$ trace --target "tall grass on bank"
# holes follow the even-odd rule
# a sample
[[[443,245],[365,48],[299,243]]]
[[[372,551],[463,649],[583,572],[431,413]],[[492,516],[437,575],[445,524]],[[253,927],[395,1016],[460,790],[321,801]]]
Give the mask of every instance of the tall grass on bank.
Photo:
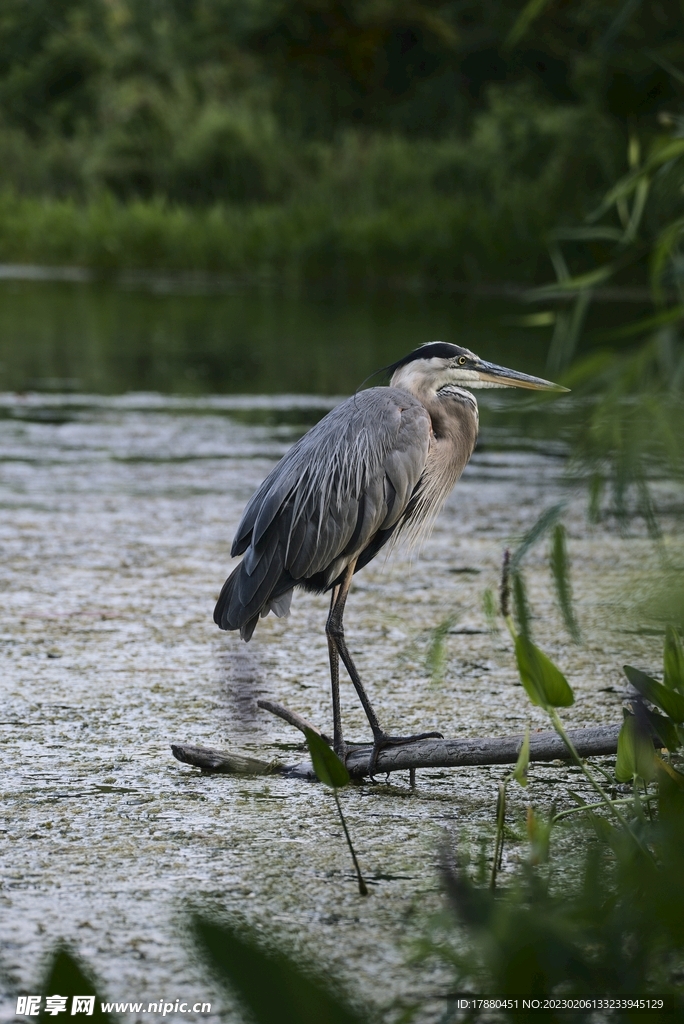
[[[172,205],[163,200],[137,200],[123,205],[106,195],[82,205],[69,200],[19,198],[7,192],[0,199],[0,262],[82,266],[103,274],[121,270],[147,270],[216,272],[248,278],[276,276],[287,279],[336,279],[354,281],[397,277],[425,285],[482,277],[481,266],[491,275],[531,280],[540,248],[533,229],[521,228],[514,210],[491,210],[486,204],[435,198],[415,209],[403,202],[387,208],[351,213],[318,203],[245,207],[218,205],[206,210]]]
[[[611,178],[615,141],[609,123],[580,109],[542,105],[525,90],[491,91],[489,108],[478,116],[470,133],[435,139],[410,140],[397,135],[346,133],[333,142],[295,142],[275,133],[263,137],[255,130],[239,144],[215,118],[205,129],[211,134],[197,149],[192,166],[171,152],[147,196],[118,188],[111,174],[87,175],[70,189],[57,192],[46,187],[51,174],[33,180],[53,150],[35,146],[0,164],[0,262],[80,265],[101,272],[144,269],[217,272],[236,276],[356,280],[400,278],[425,285],[483,279],[512,279],[531,284],[538,279],[537,264],[540,255],[546,264],[545,237],[561,216],[583,215],[589,196],[600,194]],[[71,141],[69,152],[78,168],[89,168],[95,156]],[[6,152],[8,136],[0,124],[0,157]],[[208,187],[215,178],[225,185],[223,191]]]

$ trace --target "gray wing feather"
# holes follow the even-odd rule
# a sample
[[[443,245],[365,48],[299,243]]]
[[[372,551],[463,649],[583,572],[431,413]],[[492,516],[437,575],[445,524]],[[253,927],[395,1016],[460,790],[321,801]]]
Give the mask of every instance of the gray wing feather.
[[[409,393],[393,388],[375,388],[358,394],[338,406],[297,442],[269,475],[247,505],[233,542],[232,554],[247,553],[225,585],[215,611],[215,620],[224,628],[253,627],[253,617],[267,607],[271,595],[282,594],[298,582],[323,573],[328,586],[378,532],[396,526],[425,468],[430,438],[430,419],[423,405]]]
[[[244,552],[250,544],[257,543],[276,515],[294,486],[295,480],[290,473],[278,474],[279,479],[273,480],[274,475],[282,465],[282,460],[272,473],[267,477],[253,496],[246,507],[232,543],[231,554],[234,557]]]

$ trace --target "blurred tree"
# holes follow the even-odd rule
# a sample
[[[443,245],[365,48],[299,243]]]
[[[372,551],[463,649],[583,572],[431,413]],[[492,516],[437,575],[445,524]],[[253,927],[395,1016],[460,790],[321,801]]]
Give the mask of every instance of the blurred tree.
[[[83,199],[107,190],[122,200],[157,197],[188,204],[302,203],[363,209],[430,209],[446,196],[467,206],[475,198],[494,213],[480,217],[481,250],[500,251],[507,232],[511,247],[538,243],[557,220],[580,217],[623,170],[627,136],[636,132],[644,144],[658,132],[657,116],[678,114],[684,102],[684,15],[681,4],[657,0],[305,0],[5,0],[0,6],[0,187],[31,194],[70,195]],[[489,239],[491,221],[502,224],[499,239]]]
[[[105,8],[101,0],[5,0],[0,8],[0,108],[6,121],[34,135],[51,131],[71,135],[79,128],[92,123],[97,114],[99,94],[108,38]]]
[[[246,39],[251,49],[260,54],[280,85],[278,107],[288,123],[307,134],[327,134],[341,123],[401,128],[430,135],[454,122],[454,113],[462,115],[455,61],[459,39],[451,14],[452,4],[408,2],[401,0],[351,0],[278,0],[264,4],[261,23]],[[404,118],[394,116],[395,107],[404,104]]]
[[[305,132],[321,133],[343,123],[392,128],[428,135],[438,134],[448,127],[461,127],[469,112],[486,102],[488,85],[529,81],[547,100],[563,103],[589,103],[615,117],[632,121],[650,117],[668,103],[684,97],[684,74],[672,75],[672,68],[684,59],[684,15],[680,5],[660,3],[641,4],[628,0],[583,0],[573,3],[503,0],[413,3],[402,0],[261,0],[261,25],[245,38],[248,46],[261,56],[280,84],[280,105]]]

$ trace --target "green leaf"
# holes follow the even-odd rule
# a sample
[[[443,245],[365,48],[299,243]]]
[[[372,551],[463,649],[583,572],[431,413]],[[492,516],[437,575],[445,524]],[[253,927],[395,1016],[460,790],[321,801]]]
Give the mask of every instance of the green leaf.
[[[523,788],[527,786],[528,781],[527,776],[527,770],[529,765],[530,751],[530,739],[529,726],[528,724],[518,756],[513,774],[514,778]]]
[[[448,660],[447,656],[446,637],[459,617],[455,615],[449,615],[430,631],[425,660],[426,668],[433,684],[438,684],[444,681],[445,673]]]
[[[524,36],[532,24],[542,13],[550,0],[529,0],[518,16],[504,44],[505,49],[513,48]]]
[[[607,212],[618,199],[626,197],[635,190],[640,180],[662,165],[678,158],[684,154],[684,139],[668,140],[663,144],[655,147],[644,165],[631,171],[621,179],[611,188],[598,208],[587,217],[588,222],[596,221]]]
[[[684,305],[678,305],[656,314],[638,319],[620,327],[598,332],[595,336],[602,341],[611,341],[647,333],[665,325],[684,319]]]
[[[629,244],[635,241],[638,229],[646,202],[650,185],[650,179],[644,176],[639,181],[637,185],[630,219],[625,231],[624,240],[625,245]]]
[[[650,726],[660,742],[660,745],[672,752],[678,749],[681,744],[676,728],[670,718],[659,713],[643,708]]]
[[[656,754],[656,765],[658,769],[668,775],[675,783],[680,790],[684,792],[684,775],[675,769],[672,765],[665,761]]]
[[[669,689],[678,691],[684,695],[684,651],[678,632],[669,624],[666,628],[664,655],[664,674],[663,683]]]
[[[681,84],[684,84],[684,74],[674,65],[656,50],[650,49],[644,49],[645,55],[651,59],[666,71],[672,77]]]
[[[194,936],[204,961],[221,984],[236,993],[256,1024],[361,1024],[361,1020],[329,986],[329,981],[315,978],[303,972],[297,963],[282,952],[262,949],[250,933],[223,923],[217,923],[198,915],[193,922]]]
[[[666,687],[639,670],[630,666],[624,666],[625,673],[629,681],[647,700],[661,708],[674,722],[679,724],[684,722],[684,696]]]
[[[620,229],[607,226],[585,227],[581,226],[579,227],[565,227],[554,230],[550,233],[550,237],[556,240],[592,241],[601,240],[621,242],[625,233]]]
[[[530,623],[531,615],[522,573],[518,571],[512,575],[514,603],[519,632],[524,636],[529,637],[531,632],[530,627]]]
[[[518,571],[523,559],[527,553],[534,545],[557,521],[566,506],[566,502],[560,502],[543,511],[537,520],[524,536],[510,561],[509,571],[514,574]]]
[[[528,805],[526,819],[527,832],[530,845],[530,863],[535,864],[545,863],[548,861],[550,840],[553,818],[544,820],[537,816],[531,806]]]
[[[319,780],[324,784],[332,788],[342,788],[349,784],[350,777],[345,765],[319,734],[312,730],[307,728],[305,734],[314,769]]]
[[[618,739],[617,759],[615,771],[615,777],[620,782],[629,782],[636,776],[649,782],[654,776],[656,768],[654,747],[650,737],[634,715],[629,714],[624,721]]]
[[[577,644],[581,641],[580,631],[574,613],[566,546],[566,531],[563,523],[558,523],[554,530],[551,548],[551,567],[559,603],[566,627],[571,636]]]
[[[547,369],[554,374],[557,374],[568,366],[574,356],[584,325],[593,294],[590,288],[586,288],[579,291],[576,297],[571,314],[559,312],[557,318],[556,325],[547,356]]]
[[[497,613],[498,612],[496,599],[491,588],[487,588],[484,592],[483,597],[483,608],[488,627],[491,632],[498,632]]]
[[[668,822],[675,826],[678,831],[684,816],[684,776],[656,755],[656,762],[658,769],[658,817],[663,822]]]
[[[572,292],[595,287],[610,278],[618,268],[618,264],[609,264],[577,276],[561,281],[531,289],[526,294],[526,298],[531,301],[553,296],[560,292]]]
[[[553,662],[526,637],[519,635],[515,641],[515,651],[520,677],[527,694],[534,705],[545,707],[566,707],[574,704],[574,696],[568,682]]]
[[[664,294],[662,284],[662,279],[666,266],[671,259],[681,235],[684,231],[684,216],[671,222],[664,228],[653,247],[650,260],[651,264],[650,274],[652,291],[657,302],[664,302]]]
[[[612,825],[605,817],[597,814],[593,811],[589,809],[586,813],[594,829],[598,841],[609,846],[614,850],[620,849],[621,832],[617,827]]]
[[[96,996],[92,1015],[87,1016],[88,1021],[97,1021],[101,1024],[112,1024],[113,1018],[101,1008],[101,995],[97,992],[95,984],[87,969],[74,955],[67,946],[59,943],[55,949],[40,986],[40,991],[46,996],[60,995],[67,998],[67,1012],[72,1020],[73,996]],[[49,1014],[43,1008],[39,1017],[40,1024],[49,1021],[55,1020],[55,1015]],[[77,1020],[86,1019],[78,1015]]]
[[[503,325],[507,326],[526,327],[531,328],[552,326],[556,320],[556,313],[553,311],[541,311],[536,313],[512,316],[507,316],[499,318],[499,322]]]

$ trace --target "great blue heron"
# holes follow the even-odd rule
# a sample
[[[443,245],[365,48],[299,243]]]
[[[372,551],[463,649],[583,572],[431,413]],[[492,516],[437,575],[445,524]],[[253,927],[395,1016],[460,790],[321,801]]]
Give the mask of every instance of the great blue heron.
[[[478,405],[469,389],[512,386],[538,390],[567,390],[551,382],[486,362],[466,348],[437,341],[420,347],[386,369],[392,374],[389,387],[375,387],[359,392],[333,409],[291,448],[261,485],[245,509],[232,545],[231,555],[245,555],[223,586],[213,617],[221,629],[238,630],[245,641],[250,641],[260,615],[287,616],[295,586],[316,592],[333,591],[326,627],[330,662],[335,750],[343,759],[346,753],[340,715],[339,668],[340,657],[358,694],[373,733],[372,767],[382,747],[442,734],[428,733],[407,737],[391,737],[383,731],[347,647],[343,627],[343,613],[354,573],[367,564],[387,543],[401,535],[416,541],[425,537],[472,454],[478,434]]]

